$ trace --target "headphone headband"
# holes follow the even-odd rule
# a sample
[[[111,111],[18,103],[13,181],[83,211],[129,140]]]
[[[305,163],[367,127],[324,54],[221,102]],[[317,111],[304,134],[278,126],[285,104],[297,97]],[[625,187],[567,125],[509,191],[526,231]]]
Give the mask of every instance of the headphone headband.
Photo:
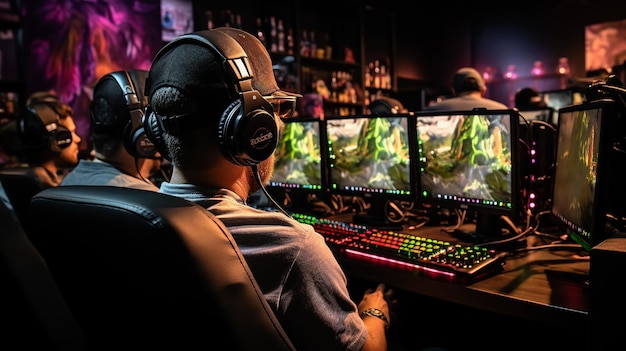
[[[211,30],[206,30],[182,35],[169,42],[156,55],[152,63],[153,69],[165,53],[182,44],[199,44],[211,50],[220,61],[220,66],[226,80],[231,102],[223,112],[218,125],[218,140],[222,154],[233,163],[241,165],[254,165],[266,159],[272,155],[277,144],[277,125],[274,117],[272,105],[264,99],[258,91],[254,90],[252,84],[253,72],[247,54],[237,40],[223,32]],[[163,156],[168,158],[162,135],[163,129],[170,134],[175,134],[179,131],[194,125],[205,124],[207,120],[196,120],[188,114],[173,116],[161,116],[155,113],[149,101],[146,113],[147,117],[144,124],[149,138],[156,144],[159,151]],[[154,86],[152,74],[147,77],[145,91],[151,94],[161,86]],[[185,87],[175,87],[181,90],[185,92]],[[170,85],[169,81],[162,86]],[[199,106],[204,101],[198,101]]]

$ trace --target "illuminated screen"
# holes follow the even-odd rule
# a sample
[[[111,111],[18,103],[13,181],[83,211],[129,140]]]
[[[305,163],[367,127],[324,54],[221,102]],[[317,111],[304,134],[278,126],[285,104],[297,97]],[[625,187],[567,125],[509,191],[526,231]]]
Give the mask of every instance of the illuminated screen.
[[[322,123],[319,119],[309,118],[290,118],[279,126],[279,138],[277,147],[274,153],[274,171],[266,188],[273,197],[277,198],[283,207],[293,212],[299,212],[308,213],[309,195],[322,195],[326,190],[325,186],[324,165],[322,154],[323,150],[320,132]]]
[[[356,217],[355,221],[362,220],[376,225],[385,224],[384,206],[386,201],[401,200],[411,200],[414,193],[411,172],[409,114],[391,114],[387,115],[340,116],[326,118],[326,135],[328,143],[329,161],[329,188],[331,193],[361,196],[371,203],[371,207],[363,217]]]
[[[524,120],[529,122],[538,120],[553,124],[553,120],[554,110],[551,108],[542,108],[544,109],[522,110],[518,111]]]
[[[298,119],[294,118],[288,120],[279,127],[279,138],[278,145],[274,154],[275,158],[274,165],[274,172],[268,186],[289,189],[301,189],[313,191],[321,191],[323,187],[321,152],[320,127],[320,120],[316,119]]]
[[[193,5],[191,0],[161,0],[161,24],[162,32],[161,37],[162,41],[168,42],[181,35],[193,32],[194,27],[193,14]]]
[[[606,217],[608,213],[618,217],[624,206],[622,197],[623,189],[621,176],[623,172],[623,162],[614,158],[622,153],[614,152],[610,134],[615,127],[610,124],[617,120],[608,103],[596,102],[565,108],[559,111],[560,116],[558,128],[554,186],[551,213],[568,231],[571,237],[588,249],[606,238]]]
[[[545,91],[541,93],[541,97],[548,107],[552,108],[554,111],[552,118],[549,122],[556,126],[558,123],[558,112],[561,108],[572,105],[576,105],[582,103],[584,99],[581,93],[574,91],[570,89],[563,89],[557,90]]]
[[[480,110],[482,111],[428,112],[416,113],[419,165],[418,163],[419,197],[422,202],[441,205],[448,208],[476,210],[478,217],[476,232],[486,236],[498,236],[499,228],[487,226],[491,220],[491,225],[496,225],[499,219],[485,217],[489,215],[505,215],[513,219],[516,215],[519,200],[518,193],[518,148],[517,131],[519,123],[519,116],[515,110]]]

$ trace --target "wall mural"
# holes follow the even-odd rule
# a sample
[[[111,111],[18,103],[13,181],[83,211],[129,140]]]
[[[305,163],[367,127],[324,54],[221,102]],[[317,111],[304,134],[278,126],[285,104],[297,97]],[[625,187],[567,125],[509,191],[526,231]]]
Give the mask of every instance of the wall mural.
[[[53,91],[65,102],[73,107],[77,131],[84,141],[80,148],[84,150],[89,149],[89,116],[88,107],[92,97],[93,88],[98,79],[108,72],[124,69],[149,69],[153,57],[163,44],[161,40],[160,0],[30,0],[23,3],[23,45],[26,61],[25,70],[27,96],[36,91]]]
[[[585,69],[588,71],[602,69],[606,69],[609,73],[614,66],[624,64],[626,60],[626,19],[622,20],[606,22],[589,25],[585,26]]]

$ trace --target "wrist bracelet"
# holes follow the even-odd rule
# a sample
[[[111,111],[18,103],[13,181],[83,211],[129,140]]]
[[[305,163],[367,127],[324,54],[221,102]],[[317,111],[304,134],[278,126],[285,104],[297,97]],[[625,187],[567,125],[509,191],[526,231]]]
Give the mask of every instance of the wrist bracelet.
[[[360,313],[360,317],[363,318],[367,316],[370,316],[378,318],[385,322],[385,328],[388,329],[389,325],[389,321],[384,313],[380,310],[376,308],[369,308]]]

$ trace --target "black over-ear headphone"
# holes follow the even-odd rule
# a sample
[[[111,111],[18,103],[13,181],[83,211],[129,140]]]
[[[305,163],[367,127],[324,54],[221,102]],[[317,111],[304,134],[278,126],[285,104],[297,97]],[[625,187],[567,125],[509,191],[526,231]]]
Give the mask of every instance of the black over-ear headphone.
[[[128,71],[117,71],[109,73],[99,80],[99,84],[109,79],[114,80],[121,90],[128,109],[130,119],[126,123],[122,132],[122,138],[124,146],[127,152],[133,156],[139,158],[154,158],[157,151],[155,146],[152,142],[146,135],[143,123],[145,108],[148,99],[142,91],[143,85],[147,76],[147,71],[139,70],[130,70]],[[114,128],[115,133],[118,129]],[[103,125],[98,128],[103,128]]]
[[[217,31],[205,30],[194,33],[182,35],[169,42],[158,52],[153,61],[152,66],[159,60],[162,55],[173,47],[185,43],[191,43],[200,44],[208,48],[223,60],[222,67],[226,77],[230,79],[226,82],[231,92],[231,96],[237,97],[222,113],[218,126],[218,143],[223,156],[234,164],[245,166],[255,165],[270,157],[275,150],[278,140],[277,124],[273,112],[272,105],[264,99],[260,93],[253,89],[251,80],[253,73],[246,54],[244,50],[236,40],[227,34]],[[163,139],[162,130],[174,134],[190,123],[184,119],[195,118],[187,115],[167,117],[158,116],[148,104],[144,121],[146,133],[162,156],[169,159],[167,148]],[[147,77],[145,91],[150,94],[150,76]]]
[[[60,123],[59,106],[60,102],[55,96],[51,95],[43,100],[40,100],[27,106],[22,118],[19,123],[19,129],[20,137],[26,148],[44,148],[49,147],[51,151],[59,152],[72,144],[72,132]]]
[[[94,91],[98,91],[99,86],[108,81],[113,81],[118,88],[122,91],[122,95],[128,109],[128,122],[124,116],[120,116],[125,110],[120,111],[120,107],[114,107],[118,94],[108,90],[105,94],[117,94],[108,98],[114,100],[107,103],[117,116],[115,120],[106,124],[99,122],[99,119],[92,115],[92,121],[95,132],[109,134],[119,134],[121,129],[124,147],[128,153],[137,158],[154,158],[157,151],[154,145],[146,135],[143,125],[143,118],[147,99],[142,89],[148,75],[148,71],[138,70],[130,70],[126,71],[117,71],[109,73],[102,77],[94,89]],[[104,100],[109,100],[105,96]],[[95,99],[92,104],[96,103]]]

